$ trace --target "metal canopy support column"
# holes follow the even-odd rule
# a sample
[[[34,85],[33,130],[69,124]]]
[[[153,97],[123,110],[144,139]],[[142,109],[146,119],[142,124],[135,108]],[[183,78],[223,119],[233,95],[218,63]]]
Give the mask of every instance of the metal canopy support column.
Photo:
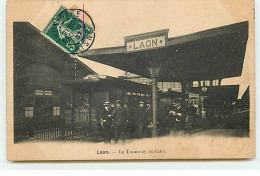
[[[152,98],[153,114],[153,124],[152,137],[156,137],[158,135],[157,128],[157,93],[158,81],[158,77],[159,67],[157,66],[151,66],[153,67],[149,68],[152,80]]]

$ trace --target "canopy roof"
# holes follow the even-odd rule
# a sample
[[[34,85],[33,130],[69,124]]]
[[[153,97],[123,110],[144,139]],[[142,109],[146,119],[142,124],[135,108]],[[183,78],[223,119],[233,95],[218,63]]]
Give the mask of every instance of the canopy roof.
[[[75,88],[82,89],[90,91],[97,91],[106,90],[110,88],[116,88],[121,89],[125,91],[134,93],[151,94],[151,86],[131,81],[123,80],[125,79],[116,78],[108,76],[98,75],[88,75],[85,79],[77,80],[68,80],[63,83],[65,85],[73,86]]]
[[[14,40],[14,60],[15,64],[19,64],[19,67],[26,67],[31,64],[45,64],[63,72],[66,67],[66,60],[70,66],[74,68],[75,60],[78,64],[76,69],[80,69],[85,75],[92,74],[97,74],[92,69],[75,57],[73,57],[52,41],[47,38],[36,28],[28,22],[14,22],[13,24],[14,32],[13,30]]]
[[[127,52],[126,46],[107,48],[88,50],[78,56],[114,67],[145,77],[150,78],[150,74],[148,68],[153,64],[160,66],[158,78],[159,81],[179,81],[186,80],[190,81],[197,80],[209,80],[241,76],[248,37],[248,22],[243,22],[211,29],[187,35],[170,38],[166,38],[166,46],[154,49],[135,52]]]

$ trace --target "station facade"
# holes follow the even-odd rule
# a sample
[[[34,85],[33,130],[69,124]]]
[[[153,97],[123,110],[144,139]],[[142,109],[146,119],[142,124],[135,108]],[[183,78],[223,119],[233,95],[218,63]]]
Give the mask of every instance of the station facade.
[[[97,126],[99,115],[105,101],[113,102],[118,99],[124,100],[122,101],[133,107],[139,100],[149,100],[151,97],[151,86],[137,83],[117,78],[99,75],[86,65],[76,58],[68,54],[48,39],[37,29],[28,22],[14,22],[14,73],[13,78],[14,82],[14,126],[15,142],[23,141],[30,138],[49,139],[57,139],[62,138],[68,134],[72,135],[76,128],[79,132],[84,128],[90,128],[90,126]]]

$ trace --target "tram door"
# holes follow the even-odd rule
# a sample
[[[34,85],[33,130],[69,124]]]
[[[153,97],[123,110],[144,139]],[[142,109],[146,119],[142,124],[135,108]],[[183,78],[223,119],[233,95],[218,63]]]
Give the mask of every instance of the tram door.
[[[40,118],[39,119],[39,123],[40,121],[42,125],[48,125],[48,123],[50,120],[52,116],[52,97],[44,97],[38,96],[40,97],[35,97],[35,113],[36,117]]]

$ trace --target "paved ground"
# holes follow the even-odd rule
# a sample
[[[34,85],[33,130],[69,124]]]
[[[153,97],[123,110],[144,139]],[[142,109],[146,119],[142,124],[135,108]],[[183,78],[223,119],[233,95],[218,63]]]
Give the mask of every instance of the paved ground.
[[[209,129],[205,130],[201,129],[196,129],[195,131],[194,129],[192,135],[188,135],[191,136],[207,136],[230,137],[248,137],[248,132],[247,130],[231,129]],[[170,136],[187,136],[187,134],[182,131],[177,132],[177,133],[171,130]]]
[[[169,135],[169,136],[176,137],[183,137],[187,138],[188,137],[205,136],[209,136],[228,137],[248,137],[248,133],[246,130],[230,129],[209,129],[205,130],[201,129],[197,129],[193,131],[192,135],[189,135],[183,131],[178,131],[177,133],[173,130],[172,129]],[[104,143],[102,139],[98,139],[94,137],[85,136],[81,136],[81,137],[71,139],[66,141],[77,141],[99,143]],[[127,138],[126,143],[131,141],[132,140],[139,140],[137,139],[128,139]],[[119,140],[118,144],[123,143],[121,142],[123,141]],[[113,144],[113,141],[112,142]]]
[[[207,135],[210,136],[215,136],[232,137],[247,137],[249,136],[248,131],[249,130],[245,130],[241,129],[242,130],[236,129],[209,129],[207,130],[203,130],[198,132],[194,132],[194,134],[192,135],[197,136]]]

